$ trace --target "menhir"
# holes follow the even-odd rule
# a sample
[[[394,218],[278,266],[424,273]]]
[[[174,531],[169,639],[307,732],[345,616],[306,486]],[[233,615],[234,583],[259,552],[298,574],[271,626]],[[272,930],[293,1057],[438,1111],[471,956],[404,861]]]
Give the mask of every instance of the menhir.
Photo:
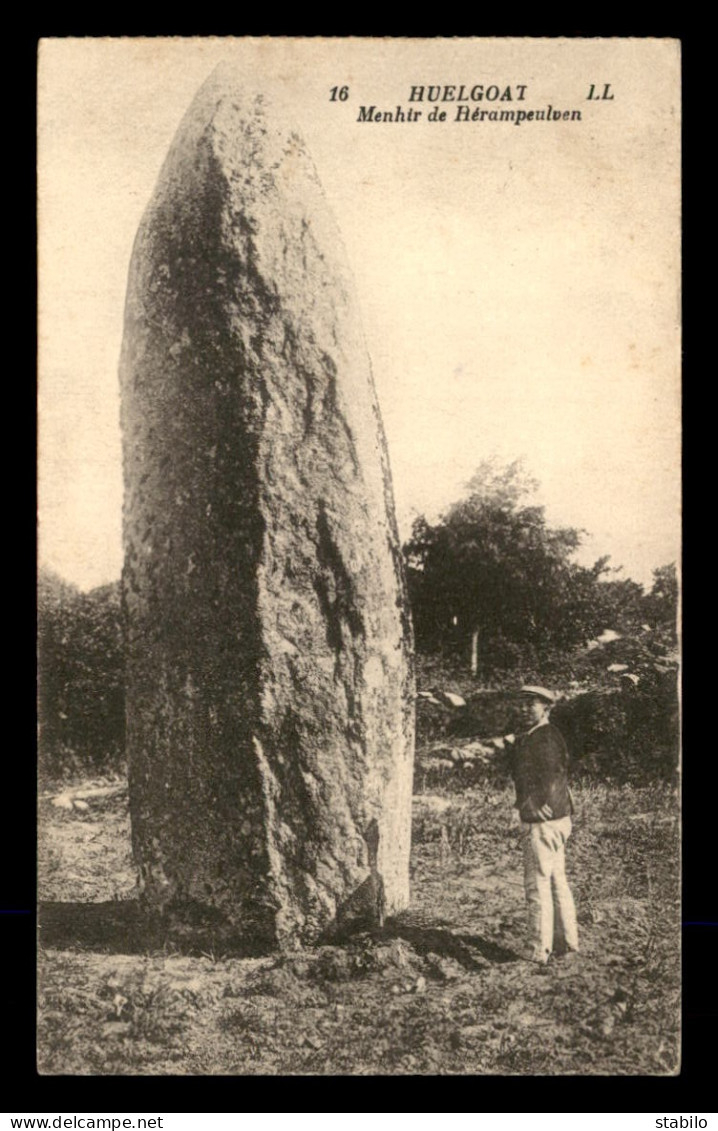
[[[352,284],[334,222],[302,141],[221,70],[201,89],[178,130],[136,238],[129,275],[121,369],[125,493],[123,590],[127,619],[127,731],[133,844],[146,904],[178,923],[203,923],[251,945],[274,946],[314,940],[346,917],[362,884],[378,891],[376,919],[407,907],[413,748],[412,637],[384,436]]]

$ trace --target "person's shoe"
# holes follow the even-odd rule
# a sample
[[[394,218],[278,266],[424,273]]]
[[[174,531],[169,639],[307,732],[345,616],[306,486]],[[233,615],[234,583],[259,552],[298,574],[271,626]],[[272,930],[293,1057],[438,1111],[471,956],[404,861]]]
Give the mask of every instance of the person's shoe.
[[[542,952],[533,950],[526,954],[525,963],[533,968],[533,972],[541,974],[548,973],[549,968],[553,961],[552,954],[548,951]]]
[[[548,957],[537,957],[533,951],[527,950],[520,950],[515,952],[515,960],[517,965],[528,968],[544,968],[548,962]]]
[[[548,964],[552,958],[551,952],[547,949],[543,951],[533,950],[530,954],[530,961],[542,966],[544,966]]]
[[[577,964],[581,956],[579,949],[567,948],[562,955],[558,956],[562,965],[567,965],[571,966]]]

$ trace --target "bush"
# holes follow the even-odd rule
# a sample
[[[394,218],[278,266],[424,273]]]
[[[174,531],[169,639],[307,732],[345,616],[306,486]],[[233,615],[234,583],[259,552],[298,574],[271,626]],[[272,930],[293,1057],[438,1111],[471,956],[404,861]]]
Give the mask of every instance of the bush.
[[[630,684],[622,688],[605,688],[589,691],[557,706],[552,713],[552,721],[565,736],[572,758],[574,775],[639,784],[657,780],[673,781],[677,773],[679,741],[678,706],[675,679],[671,675],[651,681],[645,679],[637,687]]]
[[[119,583],[99,587],[86,594],[63,582],[54,574],[44,571],[40,574],[38,600],[39,689],[39,751],[41,772],[53,777],[80,770],[119,770],[123,765],[125,725],[124,672]]]
[[[646,632],[599,646],[555,656],[553,662],[505,680],[504,687],[511,690],[477,689],[466,676],[461,680],[454,678],[454,668],[447,666],[443,675],[438,661],[418,657],[418,686],[462,693],[467,707],[452,712],[420,699],[417,705],[417,739],[419,754],[430,753],[430,759],[418,758],[419,784],[426,789],[436,780],[461,786],[475,780],[488,781],[492,771],[481,759],[465,764],[461,743],[472,737],[484,740],[514,731],[517,724],[514,712],[515,693],[523,682],[544,684],[567,695],[553,710],[551,720],[563,732],[571,755],[571,776],[622,783],[675,782],[678,768],[679,720],[676,659],[660,632]],[[607,670],[614,664],[625,664],[629,672]]]

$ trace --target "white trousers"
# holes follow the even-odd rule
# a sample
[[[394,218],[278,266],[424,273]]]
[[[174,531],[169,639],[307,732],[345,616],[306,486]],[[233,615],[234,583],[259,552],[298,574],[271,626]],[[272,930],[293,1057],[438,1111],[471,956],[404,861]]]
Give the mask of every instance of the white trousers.
[[[565,874],[565,845],[571,831],[571,818],[567,816],[560,819],[529,823],[522,822],[522,833],[525,889],[528,914],[528,925],[532,957],[536,961],[545,962],[556,946],[578,951],[578,933],[574,900]]]

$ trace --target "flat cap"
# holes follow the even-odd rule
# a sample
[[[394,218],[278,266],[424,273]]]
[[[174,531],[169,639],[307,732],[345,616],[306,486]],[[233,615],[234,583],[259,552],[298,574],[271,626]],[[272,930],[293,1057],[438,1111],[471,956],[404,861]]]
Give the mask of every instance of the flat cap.
[[[544,687],[531,685],[523,685],[520,690],[520,695],[529,695],[552,704],[556,702],[554,693]]]

